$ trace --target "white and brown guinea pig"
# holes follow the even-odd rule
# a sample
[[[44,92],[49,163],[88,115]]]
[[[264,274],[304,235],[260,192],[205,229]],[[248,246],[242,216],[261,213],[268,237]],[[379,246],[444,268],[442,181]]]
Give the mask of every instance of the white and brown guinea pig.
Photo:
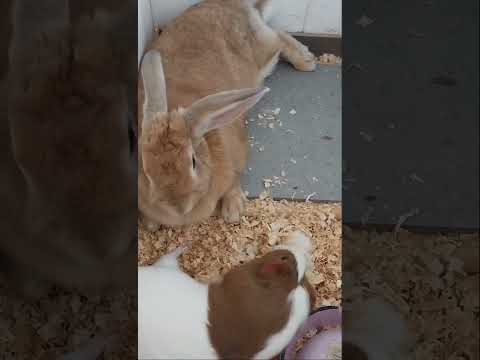
[[[292,339],[299,327],[306,319],[314,303],[313,291],[305,276],[311,250],[310,240],[301,232],[297,231],[283,244],[278,246],[264,256],[234,268],[224,276],[221,281],[209,284],[198,282],[181,271],[176,262],[182,248],[161,258],[152,266],[139,268],[138,275],[138,359],[271,359],[280,353]]]

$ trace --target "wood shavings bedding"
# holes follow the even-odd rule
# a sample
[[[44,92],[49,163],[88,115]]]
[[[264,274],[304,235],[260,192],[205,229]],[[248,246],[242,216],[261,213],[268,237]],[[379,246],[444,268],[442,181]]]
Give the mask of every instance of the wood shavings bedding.
[[[310,330],[303,336],[299,339],[297,341],[295,345],[295,352],[297,353],[303,348],[305,344],[315,336],[319,333],[318,329],[313,329],[311,330]]]
[[[100,358],[104,360],[124,359],[136,357],[137,327],[136,294],[119,294],[106,296],[84,296],[78,293],[56,289],[52,289],[47,296],[31,302],[21,301],[5,295],[7,291],[4,286],[4,282],[0,281],[0,326],[0,359],[28,359],[51,360],[70,352],[85,351],[92,342],[101,341],[103,335],[108,336],[112,335],[117,336],[114,342],[108,343],[103,354]]]
[[[139,255],[138,260],[140,265],[147,265],[152,263],[162,255],[183,245],[190,245],[189,249],[179,258],[181,266],[187,273],[202,281],[212,281],[224,274],[232,267],[262,255],[271,250],[273,246],[284,240],[291,231],[300,228],[312,237],[313,247],[312,266],[307,275],[316,292],[316,307],[324,305],[339,305],[341,300],[341,204],[328,204],[275,201],[269,198],[248,201],[245,215],[239,225],[227,224],[220,218],[213,217],[203,223],[180,228],[162,228],[154,233],[147,232],[140,222],[139,227]]]
[[[317,62],[318,64],[327,65],[340,64],[342,63],[342,59],[339,57],[333,54],[328,54],[326,53],[319,56],[318,55]]]
[[[320,329],[313,329],[306,332],[300,339],[299,338],[295,344],[295,352],[298,353],[305,345],[308,342],[315,336],[323,331],[329,330],[332,329],[336,329],[341,330],[341,326],[337,326],[333,327],[325,327]],[[325,359],[328,360],[335,360],[333,359]]]
[[[473,261],[472,253],[478,254],[479,233],[468,235],[451,234],[447,235],[415,234],[398,228],[393,232],[378,233],[374,231],[354,230],[344,227],[343,232],[343,240],[349,245],[344,248],[343,279],[349,285],[343,288],[343,308],[348,309],[350,303],[374,296],[378,296],[393,304],[406,319],[411,332],[416,336],[415,359],[478,359],[479,352],[478,339],[479,310],[478,287],[479,282],[478,265],[478,257]]]

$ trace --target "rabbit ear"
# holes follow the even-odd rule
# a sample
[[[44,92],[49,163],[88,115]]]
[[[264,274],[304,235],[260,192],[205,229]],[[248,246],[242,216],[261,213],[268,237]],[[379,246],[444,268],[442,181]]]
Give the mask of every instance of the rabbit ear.
[[[158,50],[149,50],[144,56],[141,65],[141,72],[145,94],[144,111],[144,122],[148,122],[152,117],[152,115],[160,113],[166,113],[168,110],[167,103],[165,79],[163,69],[161,56]]]
[[[213,129],[219,128],[231,123],[254,106],[270,89],[266,87],[259,88],[227,91],[208,96],[202,99],[197,101],[189,107],[185,115],[186,120],[190,123],[193,138],[200,138]]]

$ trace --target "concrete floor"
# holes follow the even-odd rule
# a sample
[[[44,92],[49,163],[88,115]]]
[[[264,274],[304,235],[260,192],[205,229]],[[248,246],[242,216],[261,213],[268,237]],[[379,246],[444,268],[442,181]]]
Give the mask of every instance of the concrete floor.
[[[396,224],[402,216],[418,209],[418,214],[409,218],[405,225],[437,231],[443,229],[479,230],[479,172],[478,53],[478,35],[478,1],[470,2],[426,1],[402,3],[376,2],[368,5],[361,1],[350,3],[343,13],[343,47],[349,51],[344,57],[343,102],[343,137],[344,185],[343,222],[355,224]],[[363,13],[376,21],[364,29],[356,23]]]
[[[242,178],[243,189],[247,191],[249,197],[257,197],[267,189],[274,198],[285,198],[297,200],[341,201],[342,186],[341,179],[342,166],[341,153],[341,66],[337,65],[318,66],[316,72],[298,72],[290,64],[280,63],[273,74],[267,80],[265,85],[272,89],[249,114],[249,129],[251,150],[247,170]]]

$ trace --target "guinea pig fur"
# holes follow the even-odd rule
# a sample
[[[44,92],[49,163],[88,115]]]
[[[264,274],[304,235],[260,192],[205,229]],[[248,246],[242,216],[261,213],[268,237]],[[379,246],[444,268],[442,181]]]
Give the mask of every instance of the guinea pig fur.
[[[306,320],[314,302],[312,289],[305,276],[306,266],[310,250],[310,241],[302,232],[294,232],[286,243],[275,248],[264,256],[234,268],[224,276],[221,281],[209,284],[198,282],[181,271],[176,260],[182,249],[166,255],[152,266],[139,268],[138,277],[138,359],[271,359],[280,353],[291,340],[302,323]]]

